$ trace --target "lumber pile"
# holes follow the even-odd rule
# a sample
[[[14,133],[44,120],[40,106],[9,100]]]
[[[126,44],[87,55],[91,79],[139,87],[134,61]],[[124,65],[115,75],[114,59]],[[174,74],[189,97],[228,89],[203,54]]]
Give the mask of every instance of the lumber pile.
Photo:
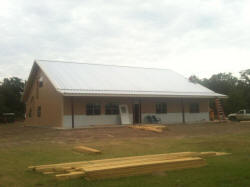
[[[101,153],[101,151],[96,149],[84,146],[77,146],[73,148],[74,151],[88,153],[97,153],[95,154]]]
[[[156,132],[159,133],[163,132],[164,129],[167,129],[167,127],[163,125],[156,124],[154,125],[145,124],[143,125],[134,125],[128,126],[131,128],[143,130]]]
[[[97,167],[88,167],[84,168],[85,176],[86,179],[89,180],[112,178],[127,176],[131,176],[136,175],[145,174],[162,171],[166,171],[182,169],[189,168],[196,168],[201,167],[206,165],[206,163],[204,159],[197,157],[192,157],[190,158],[182,158],[170,160],[163,160],[143,161],[140,162],[138,161],[135,163],[126,163],[118,165],[103,166]]]
[[[206,162],[204,158],[214,156],[224,155],[228,153],[208,152],[181,152],[179,153],[171,153],[150,155],[138,156],[124,157],[107,159],[86,161],[64,163],[47,165],[34,166],[30,166],[29,169],[38,172],[48,175],[54,175],[58,179],[70,179],[75,178],[84,177],[88,180],[92,180],[110,178],[115,178],[119,177],[146,174],[157,172],[176,170],[191,168],[196,168],[201,167],[206,165]]]

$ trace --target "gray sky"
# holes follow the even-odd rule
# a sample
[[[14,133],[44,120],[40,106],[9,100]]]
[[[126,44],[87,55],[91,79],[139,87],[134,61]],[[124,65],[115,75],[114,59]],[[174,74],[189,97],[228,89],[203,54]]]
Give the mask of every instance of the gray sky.
[[[0,78],[12,76],[18,76],[26,80],[34,59],[45,59],[123,65],[150,67],[161,67],[171,69],[180,73],[187,77],[194,74],[202,78],[220,72],[231,72],[235,73],[250,68],[250,1],[246,0],[141,0],[46,0],[39,1],[28,0],[8,0],[1,1],[0,12]]]

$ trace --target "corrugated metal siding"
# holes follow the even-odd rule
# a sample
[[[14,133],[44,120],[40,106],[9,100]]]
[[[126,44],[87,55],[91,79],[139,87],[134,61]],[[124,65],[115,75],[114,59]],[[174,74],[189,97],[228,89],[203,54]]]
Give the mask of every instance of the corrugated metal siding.
[[[96,94],[121,95],[160,96],[184,96],[219,97],[223,96],[212,91],[198,84],[192,83],[182,76],[170,70],[164,69],[144,68],[120,66],[104,65],[80,63],[74,63],[54,61],[48,61],[38,60],[37,63],[49,78],[56,88],[59,91],[66,95]]]

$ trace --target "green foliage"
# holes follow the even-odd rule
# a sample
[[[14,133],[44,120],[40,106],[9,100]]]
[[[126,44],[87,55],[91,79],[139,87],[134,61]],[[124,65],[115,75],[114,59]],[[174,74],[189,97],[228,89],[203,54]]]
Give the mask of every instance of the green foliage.
[[[15,113],[17,117],[23,117],[24,115],[25,110],[25,106],[23,102],[21,100],[22,93],[24,89],[24,82],[20,79],[16,77],[11,77],[13,78],[5,78],[1,84],[0,85],[0,114],[5,113],[12,112],[10,113]]]
[[[224,94],[228,96],[228,99],[222,100],[222,104],[224,108],[226,114],[232,113],[237,111],[241,109],[250,109],[250,69],[239,72],[241,73],[240,74],[240,78],[238,78],[234,76],[230,73],[221,73],[213,75],[208,79],[199,79],[197,76],[193,75],[188,79],[192,82],[201,84],[206,87],[218,93]],[[214,101],[212,99],[211,102],[211,108],[215,109]]]

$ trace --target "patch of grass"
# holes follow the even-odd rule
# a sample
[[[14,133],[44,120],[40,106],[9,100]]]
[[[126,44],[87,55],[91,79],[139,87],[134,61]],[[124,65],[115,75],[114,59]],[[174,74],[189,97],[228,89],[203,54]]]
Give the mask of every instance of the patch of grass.
[[[235,135],[207,136],[192,137],[172,138],[166,136],[156,137],[152,137],[104,139],[99,139],[89,142],[88,146],[97,148],[103,150],[103,154],[97,155],[78,153],[72,151],[73,144],[64,144],[45,142],[31,142],[27,144],[13,144],[9,146],[0,147],[0,186],[6,187],[11,186],[55,186],[62,187],[71,186],[100,187],[111,186],[115,187],[119,186],[130,187],[174,186],[227,186],[250,186],[250,131],[244,133]],[[147,175],[95,181],[90,182],[83,179],[78,179],[62,181],[57,181],[55,178],[30,171],[27,171],[27,167],[31,165],[36,165],[84,160],[88,160],[126,156],[163,153],[170,152],[179,152],[182,151],[223,151],[233,153],[232,155],[211,158],[207,159],[208,165],[201,168],[167,172],[163,175]]]

